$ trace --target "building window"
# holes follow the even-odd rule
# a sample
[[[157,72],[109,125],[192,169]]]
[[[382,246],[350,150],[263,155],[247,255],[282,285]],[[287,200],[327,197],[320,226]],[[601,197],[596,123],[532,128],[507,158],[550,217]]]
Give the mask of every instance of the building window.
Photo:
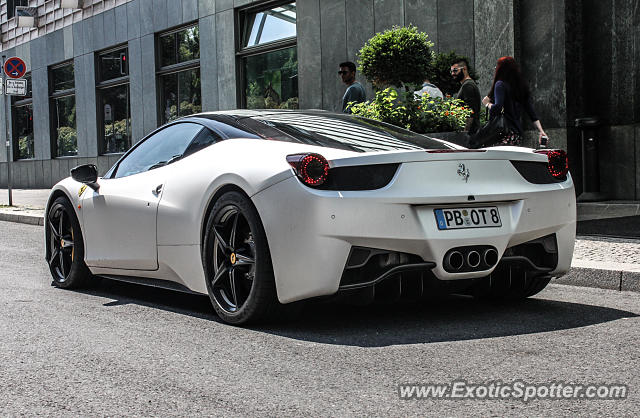
[[[289,2],[273,6],[267,9],[259,9],[251,8],[240,11],[239,16],[241,28],[240,33],[238,58],[240,62],[242,90],[238,106],[251,109],[258,108],[275,108],[294,109],[298,108],[298,65],[296,40],[296,2]]]
[[[160,119],[163,124],[180,117],[201,111],[200,59],[199,48],[199,27],[195,25],[158,35],[158,58],[159,66],[158,75],[160,95]]]
[[[98,112],[98,129],[100,154],[121,153],[126,151],[131,145],[129,70],[128,69],[128,50],[125,46],[98,54],[96,69]]]
[[[15,15],[15,7],[18,6],[28,6],[28,0],[7,0],[7,20],[13,18]]]
[[[76,105],[75,100],[74,75],[74,67],[72,62],[69,62],[50,68],[50,99],[53,148],[52,153],[55,157],[73,156],[77,155]]]
[[[31,75],[29,73],[23,77],[27,82],[27,92],[26,96],[12,96],[12,127],[13,149],[13,157],[15,160],[24,159],[31,159],[35,158],[34,147],[33,114]]]

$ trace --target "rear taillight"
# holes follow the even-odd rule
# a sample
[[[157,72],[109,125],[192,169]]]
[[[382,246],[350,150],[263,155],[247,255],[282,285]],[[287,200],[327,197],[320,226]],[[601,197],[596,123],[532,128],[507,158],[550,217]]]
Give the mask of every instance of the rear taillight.
[[[548,158],[548,170],[551,175],[556,178],[560,178],[566,176],[569,170],[567,153],[563,150],[558,150],[546,149],[544,150],[537,150],[534,152],[541,154],[546,154]]]
[[[329,172],[329,163],[322,155],[313,153],[308,153],[306,154],[295,154],[287,156],[287,161],[293,168],[296,174],[305,185],[312,187],[317,187],[323,184],[327,179]]]

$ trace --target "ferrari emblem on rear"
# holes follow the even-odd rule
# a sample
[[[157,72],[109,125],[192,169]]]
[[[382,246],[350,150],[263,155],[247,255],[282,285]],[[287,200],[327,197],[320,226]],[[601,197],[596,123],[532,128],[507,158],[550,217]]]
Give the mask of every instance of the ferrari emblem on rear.
[[[82,185],[78,192],[78,196],[80,197],[84,192],[85,191],[87,186],[86,185]]]
[[[463,178],[465,182],[468,182],[468,179],[470,175],[470,171],[465,166],[465,164],[461,163],[459,163],[458,166],[457,174]]]

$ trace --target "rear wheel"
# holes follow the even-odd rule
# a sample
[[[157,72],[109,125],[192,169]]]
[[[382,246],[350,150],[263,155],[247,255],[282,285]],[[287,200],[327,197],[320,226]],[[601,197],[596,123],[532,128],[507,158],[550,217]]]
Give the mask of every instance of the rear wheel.
[[[64,197],[58,197],[51,206],[47,214],[47,230],[48,244],[47,259],[54,284],[58,287],[68,289],[84,286],[91,273],[84,262],[84,244],[79,223],[72,206],[68,199]]]
[[[202,256],[207,288],[213,307],[221,319],[231,324],[243,324],[269,319],[280,307],[277,297],[269,249],[265,233],[256,209],[247,197],[238,192],[227,192],[217,200],[207,220],[205,236]]]

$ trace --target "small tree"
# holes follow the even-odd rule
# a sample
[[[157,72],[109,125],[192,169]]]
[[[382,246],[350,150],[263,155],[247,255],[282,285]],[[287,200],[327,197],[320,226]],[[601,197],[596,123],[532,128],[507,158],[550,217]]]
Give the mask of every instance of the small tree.
[[[432,70],[431,64],[433,55],[431,49],[434,44],[428,40],[428,34],[419,31],[416,27],[409,25],[409,27],[394,27],[381,33],[378,33],[368,40],[358,53],[359,69],[369,81],[379,90],[389,86],[400,87],[410,85],[420,85]]]
[[[470,62],[468,58],[462,55],[458,55],[455,51],[451,51],[448,53],[436,53],[433,62],[433,72],[430,76],[430,81],[434,84],[446,95],[455,95],[459,90],[460,84],[453,79],[450,73],[450,69],[452,64],[463,59],[467,60],[467,62]],[[472,79],[477,80],[478,78],[473,67],[469,64],[468,70]]]

